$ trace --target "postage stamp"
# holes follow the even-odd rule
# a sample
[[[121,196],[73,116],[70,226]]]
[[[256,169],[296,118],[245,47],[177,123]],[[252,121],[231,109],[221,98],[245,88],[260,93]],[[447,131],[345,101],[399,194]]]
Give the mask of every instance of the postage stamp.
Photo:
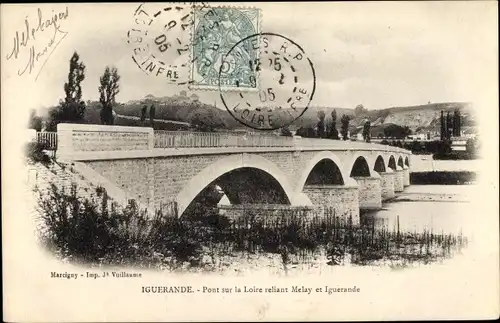
[[[304,114],[313,98],[316,86],[315,70],[312,62],[307,56],[301,46],[285,36],[273,33],[260,33],[248,36],[242,39],[226,52],[219,69],[219,86],[221,99],[228,112],[239,122],[249,127],[260,130],[274,130],[288,125]],[[256,53],[260,51],[260,57],[245,61],[239,59],[244,48],[252,48]],[[237,89],[253,86],[258,91],[244,93],[249,91],[224,91],[229,78]],[[256,87],[258,79],[261,87]],[[237,73],[230,73],[238,70],[243,72]],[[257,79],[254,73],[259,73]]]
[[[192,60],[190,76],[190,87],[213,90],[223,89],[253,90],[258,88],[256,71],[251,71],[248,62],[257,60],[259,55],[258,48],[248,46],[248,42],[240,43],[242,39],[260,32],[261,16],[259,8],[220,7],[204,8],[195,6],[193,12],[194,21],[192,43]],[[229,58],[235,62],[231,66],[228,62]],[[237,67],[230,70],[230,66]],[[225,71],[222,75],[218,71]],[[229,53],[231,57],[225,57]],[[234,46],[239,44],[243,46]]]

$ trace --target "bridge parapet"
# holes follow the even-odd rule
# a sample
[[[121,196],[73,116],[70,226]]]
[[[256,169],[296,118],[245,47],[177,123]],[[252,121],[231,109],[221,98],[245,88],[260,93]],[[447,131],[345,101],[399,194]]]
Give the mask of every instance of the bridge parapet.
[[[73,153],[107,151],[111,152],[122,151],[129,151],[150,150],[154,148],[154,133],[152,128],[98,125],[78,124],[57,124],[58,157],[71,159]]]
[[[222,152],[229,153],[252,152],[257,148],[260,152],[291,151],[320,151],[324,150],[337,151],[367,151],[411,155],[410,151],[401,148],[383,145],[361,142],[313,138],[289,137],[267,134],[242,134],[225,132],[219,133],[186,132],[176,131],[155,131],[148,127],[132,127],[82,124],[59,124],[57,130],[57,136],[58,156],[63,159],[78,160],[95,159],[106,159],[108,155],[113,158],[133,158],[175,155],[186,154],[209,154]]]
[[[199,132],[177,131],[154,131],[154,148],[173,148],[177,147],[182,148],[213,147],[294,147],[294,140],[290,137],[279,136],[266,134],[241,134],[226,132]]]

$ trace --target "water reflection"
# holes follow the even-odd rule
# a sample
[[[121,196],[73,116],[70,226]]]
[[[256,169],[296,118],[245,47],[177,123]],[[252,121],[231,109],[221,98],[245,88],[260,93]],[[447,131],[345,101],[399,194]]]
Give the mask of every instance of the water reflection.
[[[433,185],[421,185],[408,188],[410,194],[425,194],[431,197],[431,201],[408,201],[408,200],[385,203],[382,209],[377,211],[361,211],[361,223],[371,225],[373,221],[376,228],[380,228],[384,227],[390,230],[396,229],[399,219],[399,226],[402,231],[421,233],[425,231],[431,231],[435,233],[458,234],[462,233],[464,234],[471,233],[469,223],[473,220],[474,212],[473,205],[469,202],[464,202],[464,197],[469,197],[474,187],[464,187],[464,185],[449,185],[445,186]],[[442,198],[442,194],[453,195],[452,197]]]

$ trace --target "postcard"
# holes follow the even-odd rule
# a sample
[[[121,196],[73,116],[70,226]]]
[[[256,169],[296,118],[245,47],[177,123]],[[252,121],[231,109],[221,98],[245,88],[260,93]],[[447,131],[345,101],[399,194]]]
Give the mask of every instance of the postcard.
[[[498,9],[495,2],[204,2],[1,4],[1,53],[3,320],[11,322],[259,321],[493,319],[499,317],[498,100]]]

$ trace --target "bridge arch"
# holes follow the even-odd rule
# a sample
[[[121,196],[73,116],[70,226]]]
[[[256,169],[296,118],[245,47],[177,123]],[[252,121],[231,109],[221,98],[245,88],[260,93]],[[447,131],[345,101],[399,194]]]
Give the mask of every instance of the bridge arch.
[[[326,168],[330,170],[330,172],[324,175],[332,175],[337,177],[332,179],[332,183],[339,185],[344,185],[348,177],[345,173],[343,165],[339,157],[330,151],[323,151],[318,153],[309,161],[297,183],[296,190],[297,192],[301,192],[308,181],[311,180],[310,175],[315,172],[319,173]]]
[[[410,167],[409,158],[409,156],[405,156],[405,158],[404,162],[406,166]]]
[[[373,167],[374,168],[372,169],[378,173],[385,173],[386,171],[386,165],[384,159],[380,154],[375,160]]]
[[[371,173],[368,161],[365,157],[360,155],[356,158],[352,164],[350,172],[350,177],[362,176],[363,177],[370,177]]]
[[[178,194],[176,200],[178,204],[178,215],[181,217],[193,200],[204,190],[219,179],[237,172],[249,171],[254,176],[264,176],[269,183],[276,184],[277,189],[282,191],[284,199],[290,204],[295,205],[296,203],[293,189],[286,177],[278,167],[272,162],[263,157],[252,154],[239,154],[222,158],[213,163],[205,168],[200,172],[189,180]]]
[[[388,163],[388,168],[390,168],[394,171],[396,171],[397,167],[396,169],[396,161],[394,155],[390,155]]]
[[[399,156],[397,163],[397,165],[401,167],[402,168],[404,168],[404,161],[402,156]]]

